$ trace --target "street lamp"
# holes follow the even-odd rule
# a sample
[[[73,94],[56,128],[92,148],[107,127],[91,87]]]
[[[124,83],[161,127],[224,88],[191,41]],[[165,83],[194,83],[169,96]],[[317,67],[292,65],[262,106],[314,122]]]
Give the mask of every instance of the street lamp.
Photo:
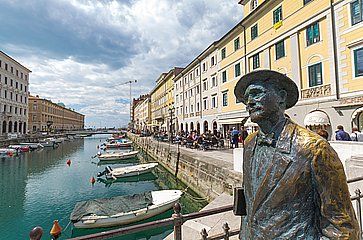
[[[169,107],[170,121],[170,126],[169,130],[170,138],[170,142],[174,141],[173,140],[173,116],[175,111],[175,107],[174,106],[170,108]]]

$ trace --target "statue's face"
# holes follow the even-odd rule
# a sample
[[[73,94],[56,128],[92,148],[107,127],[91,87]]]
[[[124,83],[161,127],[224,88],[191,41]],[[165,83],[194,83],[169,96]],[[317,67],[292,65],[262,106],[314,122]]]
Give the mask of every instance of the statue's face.
[[[256,83],[249,85],[245,92],[246,107],[249,114],[252,122],[258,123],[262,120],[267,120],[275,116],[279,115],[281,111],[284,111],[280,107],[281,98],[279,94],[275,88],[262,83]]]

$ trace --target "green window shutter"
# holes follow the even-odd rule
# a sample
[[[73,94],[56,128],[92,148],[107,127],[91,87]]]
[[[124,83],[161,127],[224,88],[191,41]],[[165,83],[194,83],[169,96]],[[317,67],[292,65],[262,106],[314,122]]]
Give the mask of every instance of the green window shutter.
[[[239,38],[238,38],[234,40],[234,49],[235,51],[239,49],[240,45]]]
[[[355,77],[358,77],[363,76],[363,48],[359,48],[361,49],[354,50],[354,63],[355,73]]]
[[[361,0],[357,0],[352,2],[351,3],[351,17],[352,25],[354,25],[361,22],[363,17],[362,18],[363,12],[363,1]]]
[[[309,87],[313,87],[315,86],[322,85],[323,84],[322,73],[322,65],[321,63],[317,63],[317,64],[312,65],[308,67],[309,75]]]
[[[226,71],[223,71],[222,74],[222,81],[224,84],[227,80],[227,75]]]
[[[235,65],[235,77],[236,77],[240,76],[241,72],[240,71],[240,63],[239,63]]]
[[[273,24],[274,24],[282,20],[282,8],[280,5],[280,7],[275,10],[274,9],[273,16]]]
[[[222,59],[226,58],[226,48],[223,48],[221,51],[221,57]]]
[[[279,43],[275,44],[276,60],[281,58],[285,56],[285,54],[284,41],[280,41],[282,42],[277,42]]]
[[[255,39],[258,35],[258,29],[257,24],[251,27],[251,40]]]

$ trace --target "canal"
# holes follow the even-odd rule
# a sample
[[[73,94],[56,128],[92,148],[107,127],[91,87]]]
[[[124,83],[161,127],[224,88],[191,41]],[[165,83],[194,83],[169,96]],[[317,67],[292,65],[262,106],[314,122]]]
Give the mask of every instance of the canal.
[[[96,177],[97,173],[104,170],[105,165],[99,165],[97,158],[91,159],[97,152],[97,146],[108,137],[106,134],[82,139],[78,139],[61,144],[56,149],[48,148],[23,154],[18,157],[0,160],[0,239],[28,239],[29,230],[38,225],[44,228],[43,239],[50,239],[49,232],[55,219],[59,220],[60,224],[65,231],[61,234],[61,239],[83,235],[106,230],[104,229],[83,230],[75,229],[69,222],[69,217],[74,207],[77,202],[91,199],[133,194],[162,189],[183,189],[187,187],[176,180],[172,175],[160,166],[151,174],[144,176],[130,178],[115,182],[96,181],[93,186],[90,181],[92,176]],[[199,210],[207,203],[188,190],[181,199],[184,213],[193,212]],[[168,227],[112,239],[161,239],[166,236],[172,231],[172,227]],[[138,159],[122,164],[112,164],[112,168],[151,160],[141,154],[142,160]],[[154,220],[171,216],[172,210],[150,219]],[[66,163],[68,159],[72,160],[70,167]]]

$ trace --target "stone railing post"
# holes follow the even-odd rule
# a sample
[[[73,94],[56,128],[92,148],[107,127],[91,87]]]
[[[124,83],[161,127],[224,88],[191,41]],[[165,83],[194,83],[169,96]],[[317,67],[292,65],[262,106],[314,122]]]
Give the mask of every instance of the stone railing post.
[[[174,240],[182,240],[182,223],[183,225],[181,210],[181,206],[179,202],[176,202],[173,208],[174,209],[174,213],[172,216],[174,219]]]

